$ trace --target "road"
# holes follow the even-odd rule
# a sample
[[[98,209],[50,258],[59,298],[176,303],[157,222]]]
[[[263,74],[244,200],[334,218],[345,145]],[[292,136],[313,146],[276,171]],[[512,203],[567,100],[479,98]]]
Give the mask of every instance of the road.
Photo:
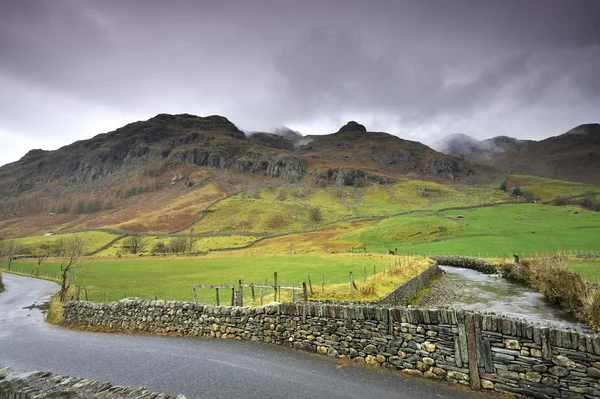
[[[6,291],[0,294],[0,367],[7,366],[20,371],[34,371],[49,370],[55,373],[89,378],[121,385],[144,386],[154,391],[185,395],[189,398],[308,398],[315,399],[380,397],[385,398],[492,398],[496,395],[471,392],[448,383],[443,383],[407,376],[400,373],[354,365],[346,365],[333,359],[287,348],[261,343],[226,340],[74,331],[45,323],[42,310],[30,306],[43,304],[59,288],[55,283],[4,273]]]

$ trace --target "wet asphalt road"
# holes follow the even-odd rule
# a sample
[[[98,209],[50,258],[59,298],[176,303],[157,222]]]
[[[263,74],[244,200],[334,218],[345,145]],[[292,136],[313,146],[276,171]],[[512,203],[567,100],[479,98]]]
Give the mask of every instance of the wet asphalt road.
[[[111,334],[74,331],[46,324],[41,310],[27,307],[44,303],[59,288],[55,283],[4,273],[4,282],[7,290],[0,295],[0,367],[7,366],[20,371],[50,370],[55,373],[89,378],[121,385],[144,386],[154,391],[185,395],[189,398],[309,398],[313,399],[328,398],[495,398],[495,395],[469,392],[454,385],[406,376],[401,373],[374,369],[363,366],[347,365],[329,358],[287,348],[253,342],[226,340],[123,334]]]

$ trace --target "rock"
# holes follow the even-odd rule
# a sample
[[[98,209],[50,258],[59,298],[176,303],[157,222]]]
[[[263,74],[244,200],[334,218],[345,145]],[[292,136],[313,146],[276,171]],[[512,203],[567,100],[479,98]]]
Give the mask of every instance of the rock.
[[[427,341],[422,344],[421,343],[421,348],[431,353],[435,352],[436,348],[436,345],[433,343],[427,342]]]
[[[415,376],[419,376],[419,377],[423,376],[423,373],[421,371],[413,369],[406,369],[402,370],[404,373]]]
[[[540,382],[542,378],[542,375],[538,372],[526,372],[525,375],[525,379],[532,382]]]
[[[377,346],[370,344],[366,346],[365,347],[363,350],[366,354],[373,355],[377,354],[378,352]]]
[[[587,370],[587,374],[588,376],[593,378],[600,379],[600,369],[595,367],[588,367]]]
[[[428,370],[429,371],[425,371],[424,376],[424,377],[429,378],[433,378],[438,377],[433,372]]]
[[[576,363],[569,359],[568,357],[560,355],[556,355],[552,357],[552,361],[555,365],[565,367],[575,367]]]
[[[543,357],[542,356],[542,351],[537,349],[532,348],[530,351],[532,357],[539,358]]]
[[[553,366],[547,371],[551,374],[558,377],[565,377],[569,375],[570,374],[568,370],[565,368],[561,366]]]
[[[328,348],[323,346],[318,346],[317,349],[317,353],[322,354],[327,354],[328,350]]]
[[[486,380],[481,380],[481,387],[484,389],[494,389],[494,383],[490,381]]]
[[[447,373],[446,370],[443,369],[438,367],[434,367],[430,370],[434,373],[439,376],[446,376]]]
[[[469,381],[469,376],[466,374],[461,372],[455,371],[448,371],[447,374],[448,378],[453,379],[459,381]]]
[[[416,369],[417,369],[424,372],[425,371],[429,370],[430,367],[426,365],[426,364],[421,361],[417,361],[416,364]]]
[[[378,354],[377,353],[376,358],[379,363],[384,363],[386,361],[386,357],[384,355]]]
[[[437,158],[429,157],[423,169],[424,173],[442,177],[450,179],[456,179],[458,175],[463,171],[457,159],[451,158],[443,157],[445,158]]]
[[[347,123],[339,129],[338,133],[355,132],[367,132],[367,130],[364,125],[358,123],[354,121],[350,121]]]
[[[505,348],[509,349],[520,350],[521,348],[521,346],[518,340],[509,339],[505,339],[504,342],[504,344]]]
[[[543,384],[553,387],[559,387],[560,385],[560,384],[556,378],[548,377],[543,377],[541,381]]]
[[[435,365],[435,360],[429,357],[424,357],[422,360],[426,365],[431,366]]]
[[[328,356],[336,358],[340,356],[339,355],[338,351],[333,348],[329,348],[327,352],[327,354]]]
[[[368,354],[365,358],[365,363],[369,364],[370,365],[375,365],[379,366],[380,363],[375,356],[369,355]]]
[[[532,369],[537,372],[544,373],[548,370],[547,366],[543,364],[537,364],[532,366]]]

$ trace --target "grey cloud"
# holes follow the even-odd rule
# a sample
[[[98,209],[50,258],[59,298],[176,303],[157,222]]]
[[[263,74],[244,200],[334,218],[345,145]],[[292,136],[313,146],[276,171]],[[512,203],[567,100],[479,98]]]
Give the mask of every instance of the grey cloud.
[[[42,137],[57,146],[163,112],[187,112],[201,115],[222,114],[246,130],[270,131],[279,126],[301,127],[303,134],[333,132],[349,119],[357,119],[371,129],[384,130],[409,138],[430,141],[450,133],[463,132],[481,139],[500,134],[538,138],[561,133],[577,124],[597,121],[600,107],[600,84],[596,74],[600,56],[600,2],[593,0],[507,0],[500,2],[472,0],[398,1],[290,1],[154,1],[32,0],[0,2],[0,110],[0,133],[23,137],[21,144]],[[17,158],[11,150],[1,149],[0,164]]]

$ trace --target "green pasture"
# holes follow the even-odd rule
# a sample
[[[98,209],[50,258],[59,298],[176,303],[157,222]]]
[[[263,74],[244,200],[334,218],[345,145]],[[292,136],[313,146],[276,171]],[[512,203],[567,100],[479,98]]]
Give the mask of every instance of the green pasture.
[[[195,237],[195,241],[193,246],[193,250],[203,252],[217,249],[230,248],[237,248],[245,246],[261,237],[257,236],[237,235],[228,235],[201,237]],[[125,238],[116,242],[112,245],[96,254],[98,256],[114,256],[125,253],[122,247],[124,243]],[[161,242],[167,245],[173,237],[155,236],[147,236],[147,245],[142,252],[146,254],[150,253],[152,249],[157,243]]]
[[[315,291],[321,286],[321,279],[324,275],[326,285],[348,282],[349,272],[353,272],[357,280],[364,278],[365,270],[370,277],[374,272],[379,273],[393,265],[396,257],[372,254],[363,255],[281,256],[250,256],[217,254],[200,257],[127,257],[107,259],[97,258],[85,258],[86,266],[79,270],[74,284],[80,287],[89,287],[89,299],[96,302],[107,301],[121,300],[124,296],[151,299],[157,298],[168,300],[192,300],[191,284],[237,284],[240,279],[249,284],[273,284],[273,273],[277,271],[280,285],[301,287],[303,282],[308,282],[309,274]],[[20,260],[13,263],[12,270],[29,273],[36,269],[35,261]],[[59,263],[51,259],[41,265],[41,274],[48,276],[57,275],[59,270]],[[214,290],[202,290],[198,296],[202,302],[211,303],[216,299]],[[250,295],[250,290],[246,289],[246,294]]]
[[[594,185],[549,179],[541,177],[521,175],[511,175],[508,180],[512,183],[517,183],[525,196],[539,199],[545,202],[549,202],[556,198],[561,197],[575,198],[582,197],[589,197],[596,198],[600,196],[600,187]]]
[[[574,272],[579,274],[585,279],[591,282],[596,283],[600,283],[600,258],[590,259],[586,259],[572,258],[570,262],[570,269]]]
[[[192,226],[196,232],[233,231],[249,231],[279,233],[310,230],[345,219],[392,215],[412,210],[439,209],[510,201],[512,197],[495,186],[447,185],[433,182],[404,179],[393,184],[385,185],[375,184],[365,187],[356,187],[338,186],[317,188],[302,186],[287,186],[258,190],[252,193],[245,193],[230,197],[212,206],[203,218]],[[316,208],[319,212],[318,217],[313,213]]]
[[[485,257],[510,256],[515,252],[529,256],[561,250],[567,253],[600,253],[600,213],[589,211],[573,206],[560,207],[522,203],[440,212],[414,213],[388,218],[344,234],[341,238],[348,241],[358,241],[373,251],[384,252],[389,248],[398,248],[400,253],[448,254],[481,256]]]
[[[14,241],[20,246],[19,254],[25,254],[29,253],[34,254],[38,252],[45,253],[53,252],[51,251],[56,242],[61,238],[67,239],[75,233],[70,233],[68,234],[59,234],[47,236],[33,236],[15,239]],[[86,248],[89,253],[107,244],[112,240],[119,236],[101,231],[91,231],[85,233],[87,240]]]

